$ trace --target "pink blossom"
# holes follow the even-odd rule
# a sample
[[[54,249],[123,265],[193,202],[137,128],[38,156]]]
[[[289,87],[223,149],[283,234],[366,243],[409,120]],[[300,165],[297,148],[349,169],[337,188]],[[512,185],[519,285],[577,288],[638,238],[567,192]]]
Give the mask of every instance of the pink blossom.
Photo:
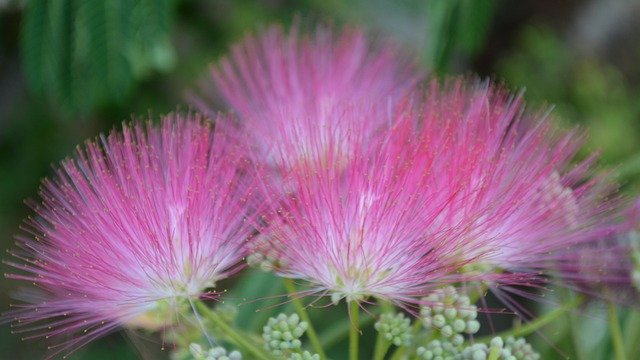
[[[640,236],[638,232],[640,228],[639,207],[640,202],[636,201],[623,212],[624,217],[617,219],[609,225],[610,233],[596,241],[571,247],[558,256],[559,274],[567,285],[593,297],[624,304],[629,304],[637,302],[640,282]]]
[[[437,148],[445,148],[448,161],[440,171],[440,175],[446,178],[459,189],[451,204],[452,214],[448,220],[454,227],[463,224],[473,229],[466,245],[481,252],[477,254],[464,250],[465,256],[480,257],[483,262],[511,271],[532,271],[548,269],[554,256],[567,247],[579,244],[596,242],[609,233],[612,218],[616,213],[615,199],[607,200],[606,195],[613,194],[616,188],[604,175],[592,176],[590,168],[593,157],[575,165],[571,163],[582,144],[582,137],[577,131],[563,131],[558,129],[549,115],[526,111],[520,96],[513,96],[499,87],[479,84],[467,84],[459,80],[443,86],[432,84],[427,94],[419,121],[423,137],[433,137],[433,133],[444,133],[442,143],[436,144]]]
[[[17,309],[10,315],[18,321],[16,331],[30,333],[29,337],[47,337],[75,333],[80,335],[57,347],[59,352],[74,349],[120,326],[155,328],[170,324],[180,306],[202,295],[218,281],[237,271],[252,230],[244,221],[251,211],[251,181],[247,176],[247,159],[241,146],[227,133],[197,115],[168,115],[158,126],[150,122],[123,125],[122,130],[89,142],[77,150],[75,158],[64,160],[52,179],[45,179],[40,193],[41,203],[31,202],[36,215],[26,220],[25,235],[19,237],[16,250],[10,252],[16,259],[8,263],[19,271],[6,276],[34,284],[37,288],[21,296],[27,302],[13,307]]]
[[[212,70],[212,82],[206,85],[219,93],[230,108],[238,114],[242,128],[261,159],[271,165],[279,165],[286,169],[294,167],[315,152],[325,153],[330,148],[341,147],[348,130],[372,134],[390,121],[389,114],[421,75],[405,59],[398,55],[400,51],[391,44],[380,42],[374,45],[359,29],[348,29],[337,35],[325,28],[319,28],[312,35],[300,35],[298,26],[294,26],[289,34],[285,34],[279,26],[268,27],[259,37],[250,36],[234,46],[230,56],[222,59]],[[201,110],[211,112],[212,108],[205,99],[196,102]],[[285,148],[282,141],[286,138],[289,142]],[[344,153],[349,148],[341,148]]]
[[[458,80],[442,85],[433,82],[417,105],[399,108],[393,113],[394,123],[388,130],[371,138],[356,132],[349,133],[342,144],[354,155],[347,167],[342,164],[341,149],[333,147],[321,155],[317,152],[289,174],[290,189],[268,184],[269,197],[283,199],[267,218],[269,226],[262,230],[280,256],[276,269],[281,275],[308,280],[317,291],[332,293],[334,299],[344,297],[351,300],[374,296],[397,301],[413,301],[435,287],[454,282],[479,280],[510,285],[533,285],[542,271],[552,270],[566,247],[597,241],[606,231],[604,226],[613,214],[613,204],[600,198],[604,191],[612,188],[602,177],[588,177],[589,161],[570,169],[570,163],[582,142],[576,132],[563,132],[554,128],[549,117],[524,111],[521,99],[495,86]],[[359,112],[345,112],[340,120],[347,123],[357,121]],[[283,147],[296,146],[297,140],[283,136]]]

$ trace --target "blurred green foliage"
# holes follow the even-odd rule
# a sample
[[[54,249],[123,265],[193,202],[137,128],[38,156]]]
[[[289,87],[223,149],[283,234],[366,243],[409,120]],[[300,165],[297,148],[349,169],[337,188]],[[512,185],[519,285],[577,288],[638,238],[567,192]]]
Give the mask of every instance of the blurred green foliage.
[[[289,24],[296,15],[304,21],[362,25],[373,33],[393,37],[421,58],[425,71],[443,75],[479,73],[504,82],[513,89],[526,88],[525,96],[531,107],[555,106],[554,113],[568,126],[579,125],[589,132],[588,149],[602,151],[602,167],[613,168],[628,192],[638,191],[640,167],[640,101],[640,84],[605,53],[584,52],[573,42],[571,20],[582,15],[589,2],[568,2],[550,12],[535,1],[512,2],[493,0],[251,0],[241,1],[219,0],[31,0],[0,3],[0,235],[1,248],[9,247],[22,219],[28,212],[21,199],[35,197],[40,178],[51,174],[50,165],[71,154],[75,145],[132,117],[188,108],[184,93],[206,75],[206,67],[246,32],[272,22]],[[589,315],[571,314],[547,327],[535,343],[545,359],[566,355],[578,359],[607,359],[611,350],[605,312],[598,303],[586,308]],[[241,305],[237,323],[258,329],[267,318],[282,310],[270,307],[286,300],[266,297],[285,293],[276,277],[249,271],[236,288],[232,280],[223,286],[234,289],[224,297]],[[120,332],[78,351],[71,357],[79,359],[165,358],[159,344]],[[46,346],[41,341],[21,342],[19,336],[11,335],[7,325],[0,327],[0,359],[6,354],[16,360],[41,358]],[[629,354],[638,354],[637,338],[640,334],[640,316],[636,310],[623,310],[623,327]],[[321,320],[319,332],[339,333],[349,326],[342,317],[328,317],[321,309],[311,309],[311,316]],[[5,309],[16,284],[2,281],[0,285],[0,308]],[[640,53],[640,43],[625,44],[631,57]],[[339,360],[345,344],[338,342],[330,355]],[[263,296],[261,302],[244,301]],[[624,62],[639,64],[637,57]]]
[[[579,123],[589,134],[588,151],[597,150],[601,152],[602,163],[616,167],[621,181],[625,183],[634,183],[640,169],[640,159],[637,154],[640,150],[640,104],[637,100],[639,92],[637,87],[627,82],[624,75],[618,69],[598,59],[583,57],[576,57],[572,52],[572,48],[562,41],[553,30],[543,26],[534,27],[526,26],[518,37],[518,45],[509,56],[497,61],[497,71],[511,87],[525,87],[527,100],[531,106],[541,106],[553,104],[555,115],[564,121],[566,126]]]
[[[121,103],[131,95],[135,81],[143,79],[153,71],[169,71],[175,64],[175,55],[170,39],[170,28],[174,7],[171,0],[140,0],[136,1],[120,0],[103,1],[97,0],[32,0],[27,2],[24,12],[22,35],[22,56],[25,75],[32,90],[42,94],[49,94],[57,103],[74,112],[88,112],[97,106],[115,102]]]

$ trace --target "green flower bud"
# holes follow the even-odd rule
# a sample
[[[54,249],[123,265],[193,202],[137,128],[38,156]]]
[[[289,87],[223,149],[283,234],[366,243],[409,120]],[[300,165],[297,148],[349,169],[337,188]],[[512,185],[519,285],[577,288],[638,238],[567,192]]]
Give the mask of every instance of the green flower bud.
[[[418,359],[430,360],[455,360],[459,358],[461,349],[459,345],[457,346],[453,344],[447,340],[433,340],[424,347],[420,347],[416,350],[416,354]]]
[[[374,325],[375,329],[383,335],[386,340],[399,347],[402,346],[407,346],[411,344],[413,336],[410,328],[411,326],[411,321],[402,313],[395,314],[391,313],[386,313],[381,315],[379,320]]]
[[[192,343],[189,347],[189,351],[193,357],[194,359],[199,360],[205,359],[205,352],[201,345],[196,343]]]
[[[289,316],[280,313],[277,317],[269,319],[266,326],[263,327],[263,338],[265,341],[265,347],[277,356],[283,356],[288,354],[290,350],[295,350],[300,349],[302,344],[299,339],[308,328],[308,324],[300,319],[296,313]]]
[[[540,355],[533,350],[530,344],[528,344],[524,338],[515,339],[512,337],[507,338],[506,341],[499,337],[495,337],[490,341],[489,345],[485,344],[475,344],[465,348],[462,352],[462,360],[486,360],[491,352],[495,350],[499,353],[498,360],[540,360]]]
[[[477,314],[477,307],[471,304],[469,297],[458,293],[454,287],[451,286],[435,291],[422,300],[425,304],[421,309],[420,313],[423,324],[426,328],[435,328],[445,338],[451,338],[459,334],[474,334],[480,329],[480,323],[476,320]]]
[[[227,350],[222,347],[215,347],[210,349],[206,351],[201,345],[196,343],[192,343],[189,347],[189,351],[195,360],[241,360],[242,358],[241,354],[237,351],[232,351],[231,353],[227,353]]]
[[[516,339],[512,337],[507,337],[505,347],[509,349],[514,358],[518,360],[540,360],[540,355],[536,352],[535,352],[530,344],[528,344],[524,338],[520,338]]]
[[[294,353],[290,355],[287,359],[288,360],[320,360],[320,356],[317,354],[312,354],[307,351],[302,352],[304,353]]]

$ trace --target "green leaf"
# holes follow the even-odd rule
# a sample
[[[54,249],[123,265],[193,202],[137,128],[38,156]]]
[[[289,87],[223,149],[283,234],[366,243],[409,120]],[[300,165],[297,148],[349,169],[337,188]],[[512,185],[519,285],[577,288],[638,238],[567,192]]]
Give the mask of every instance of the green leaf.
[[[484,43],[492,20],[495,6],[495,0],[462,0],[460,10],[458,43],[463,51],[469,54],[473,54],[479,51]]]
[[[109,1],[87,0],[34,0],[27,3],[22,39],[24,69],[30,86],[35,92],[49,97],[60,103],[69,110],[83,112],[98,106],[121,102],[129,97],[136,81],[148,76],[153,70],[167,71],[173,67],[175,58],[170,40],[170,31],[173,3],[169,0],[113,0]]]
[[[26,71],[26,77],[28,82],[33,89],[41,92],[45,87],[46,82],[45,77],[48,57],[47,56],[49,44],[48,28],[49,18],[49,0],[32,0],[27,2],[25,10],[25,16],[23,24],[22,41],[23,64]]]
[[[175,65],[175,55],[169,39],[169,31],[171,23],[171,2],[168,0],[140,0],[131,8],[131,34],[132,40],[129,46],[128,55],[132,65],[134,73],[139,77],[145,76],[152,70],[168,71]]]

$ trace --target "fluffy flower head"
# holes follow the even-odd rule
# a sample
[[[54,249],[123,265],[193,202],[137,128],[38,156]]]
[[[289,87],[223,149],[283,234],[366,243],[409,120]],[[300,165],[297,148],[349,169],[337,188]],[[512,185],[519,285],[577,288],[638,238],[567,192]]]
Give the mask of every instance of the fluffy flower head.
[[[388,130],[372,138],[356,132],[349,133],[342,145],[348,147],[353,155],[347,167],[341,163],[341,148],[314,157],[291,173],[292,188],[280,189],[284,199],[268,221],[271,226],[264,231],[271,240],[271,251],[279,251],[279,271],[286,276],[306,279],[337,298],[357,299],[374,296],[400,301],[409,301],[428,292],[430,288],[464,280],[482,280],[527,285],[543,270],[550,270],[567,247],[594,242],[601,237],[612,205],[598,200],[604,186],[600,178],[587,179],[588,162],[567,170],[582,140],[575,133],[557,131],[546,117],[524,112],[520,99],[495,86],[458,80],[444,85],[433,83],[421,100],[393,113],[394,123]],[[344,122],[357,122],[359,113],[347,113]],[[286,139],[284,147],[296,142]]]
[[[566,248],[596,242],[610,231],[610,221],[616,213],[615,199],[607,200],[606,196],[616,188],[604,175],[592,176],[590,168],[593,157],[575,165],[571,163],[582,143],[582,136],[575,131],[560,131],[548,115],[525,110],[521,97],[512,95],[498,86],[456,80],[442,85],[434,83],[429,88],[416,123],[421,138],[431,138],[432,151],[444,149],[437,173],[456,190],[444,214],[437,219],[449,224],[444,227],[465,226],[469,231],[464,238],[455,240],[460,246],[460,256],[466,259],[475,258],[474,262],[514,272],[535,272],[549,269]]]
[[[267,248],[279,257],[277,271],[284,276],[305,279],[316,285],[317,291],[328,291],[334,299],[360,300],[370,296],[402,301],[409,301],[426,293],[436,279],[440,285],[454,280],[448,278],[459,264],[450,259],[459,246],[452,239],[458,239],[466,230],[461,227],[445,227],[446,223],[439,221],[456,189],[451,187],[432,171],[441,158],[440,153],[429,151],[427,140],[408,137],[405,142],[391,140],[413,132],[410,125],[393,129],[370,146],[364,144],[369,141],[362,134],[352,133],[347,142],[354,156],[346,167],[342,163],[341,151],[336,149],[311,159],[292,172],[288,180],[293,191],[274,184],[269,192],[273,199],[281,198],[266,221],[269,225],[263,232],[268,241]],[[358,112],[347,115],[357,117]]]
[[[271,165],[279,165],[286,169],[294,167],[305,159],[338,147],[344,154],[351,149],[343,146],[343,140],[349,130],[373,133],[386,123],[389,110],[396,107],[399,101],[420,75],[400,56],[397,48],[386,43],[373,44],[360,30],[348,29],[337,35],[325,28],[319,28],[311,35],[300,35],[297,25],[286,35],[280,27],[267,28],[259,37],[250,36],[234,47],[230,56],[222,59],[212,70],[212,87],[239,116],[241,124],[263,161]],[[197,101],[201,110],[212,111],[206,101]],[[361,115],[357,120],[348,115],[355,110]],[[296,139],[295,143],[282,144],[285,138],[289,141]]]
[[[25,329],[35,331],[34,337],[78,332],[84,334],[64,344],[63,349],[74,348],[119,326],[157,328],[170,323],[173,311],[191,297],[198,297],[219,280],[234,272],[243,256],[251,229],[244,221],[251,211],[250,195],[251,185],[246,175],[246,157],[230,136],[197,115],[171,115],[162,119],[160,126],[150,122],[128,125],[78,149],[75,158],[63,162],[52,179],[45,180],[40,193],[42,202],[32,204],[36,214],[26,222],[25,230],[30,234],[19,238],[11,265],[19,271],[7,277],[34,283],[39,290],[23,296],[27,303],[19,305],[13,315]]]

